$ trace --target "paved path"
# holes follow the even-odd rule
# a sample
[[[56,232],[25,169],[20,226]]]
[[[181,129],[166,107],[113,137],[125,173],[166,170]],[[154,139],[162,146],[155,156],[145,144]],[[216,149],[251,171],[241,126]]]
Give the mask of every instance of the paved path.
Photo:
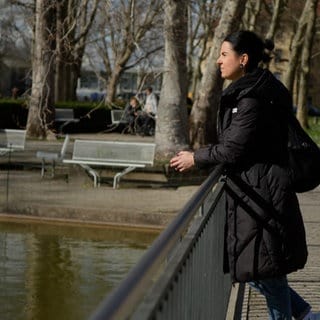
[[[294,273],[290,274],[288,278],[291,286],[305,299],[310,303],[315,311],[320,311],[320,187],[308,193],[299,194],[299,199],[306,229],[309,255],[307,263],[304,269]],[[245,297],[242,316],[242,320],[247,319],[252,320],[259,319],[263,320],[268,319],[264,298],[259,294],[252,290],[246,287]]]

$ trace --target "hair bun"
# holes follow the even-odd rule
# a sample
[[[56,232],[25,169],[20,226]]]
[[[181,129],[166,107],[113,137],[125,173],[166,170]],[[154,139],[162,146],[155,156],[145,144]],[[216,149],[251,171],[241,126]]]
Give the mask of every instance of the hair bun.
[[[267,50],[272,51],[274,48],[275,47],[274,44],[273,40],[269,39],[265,39],[264,44],[264,46]]]

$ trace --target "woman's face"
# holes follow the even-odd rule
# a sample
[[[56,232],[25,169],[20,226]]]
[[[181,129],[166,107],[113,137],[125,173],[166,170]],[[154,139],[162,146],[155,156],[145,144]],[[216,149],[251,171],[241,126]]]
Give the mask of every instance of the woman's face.
[[[244,75],[244,68],[239,67],[241,64],[245,65],[245,61],[244,55],[240,55],[235,51],[234,51],[232,46],[230,42],[224,41],[221,46],[220,55],[217,61],[218,66],[219,65],[221,73],[221,77],[228,80],[232,80],[233,81],[238,79]]]

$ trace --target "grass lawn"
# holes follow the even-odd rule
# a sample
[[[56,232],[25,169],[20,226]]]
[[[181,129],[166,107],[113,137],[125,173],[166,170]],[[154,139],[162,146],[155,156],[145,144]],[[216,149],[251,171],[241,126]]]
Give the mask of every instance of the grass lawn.
[[[309,124],[310,128],[307,131],[308,133],[316,143],[320,146],[320,120],[318,120],[318,123],[315,123],[314,119],[312,118],[309,119]]]

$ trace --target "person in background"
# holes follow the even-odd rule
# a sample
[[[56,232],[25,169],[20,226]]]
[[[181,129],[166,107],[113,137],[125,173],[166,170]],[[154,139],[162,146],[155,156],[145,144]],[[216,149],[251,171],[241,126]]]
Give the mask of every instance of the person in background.
[[[18,97],[19,92],[19,88],[16,86],[14,86],[11,91],[12,95],[13,100],[14,99],[17,99]]]
[[[220,101],[218,128],[219,142],[193,151],[180,151],[170,161],[170,165],[178,171],[183,172],[193,167],[210,166],[221,164],[225,166],[226,204],[225,247],[224,271],[230,273],[233,282],[245,282],[265,296],[270,319],[279,320],[290,320],[294,318],[300,320],[320,320],[320,313],[312,313],[310,304],[290,287],[287,280],[287,274],[303,268],[307,260],[307,249],[305,231],[297,196],[290,186],[290,176],[288,168],[288,114],[292,109],[292,98],[286,87],[267,70],[259,67],[260,62],[268,62],[273,45],[272,41],[264,41],[252,31],[238,31],[227,36],[221,46],[220,55],[217,61],[223,79],[231,80],[231,84],[223,91]],[[257,206],[256,198],[266,205]],[[254,209],[255,215],[247,208]]]
[[[137,129],[138,133],[144,136],[145,135],[154,135],[155,129],[155,121],[157,114],[157,105],[158,101],[157,97],[153,92],[152,86],[145,89],[146,97],[144,107],[142,112],[138,117],[136,124],[137,122]]]
[[[145,91],[146,95],[146,99],[144,109],[143,111],[153,116],[153,117],[157,115],[157,107],[158,101],[157,97],[153,91],[152,87],[147,87]]]
[[[135,123],[140,111],[142,111],[141,110],[138,99],[135,97],[131,97],[128,105],[125,111],[125,118],[128,122],[128,125],[129,133],[135,133]]]

